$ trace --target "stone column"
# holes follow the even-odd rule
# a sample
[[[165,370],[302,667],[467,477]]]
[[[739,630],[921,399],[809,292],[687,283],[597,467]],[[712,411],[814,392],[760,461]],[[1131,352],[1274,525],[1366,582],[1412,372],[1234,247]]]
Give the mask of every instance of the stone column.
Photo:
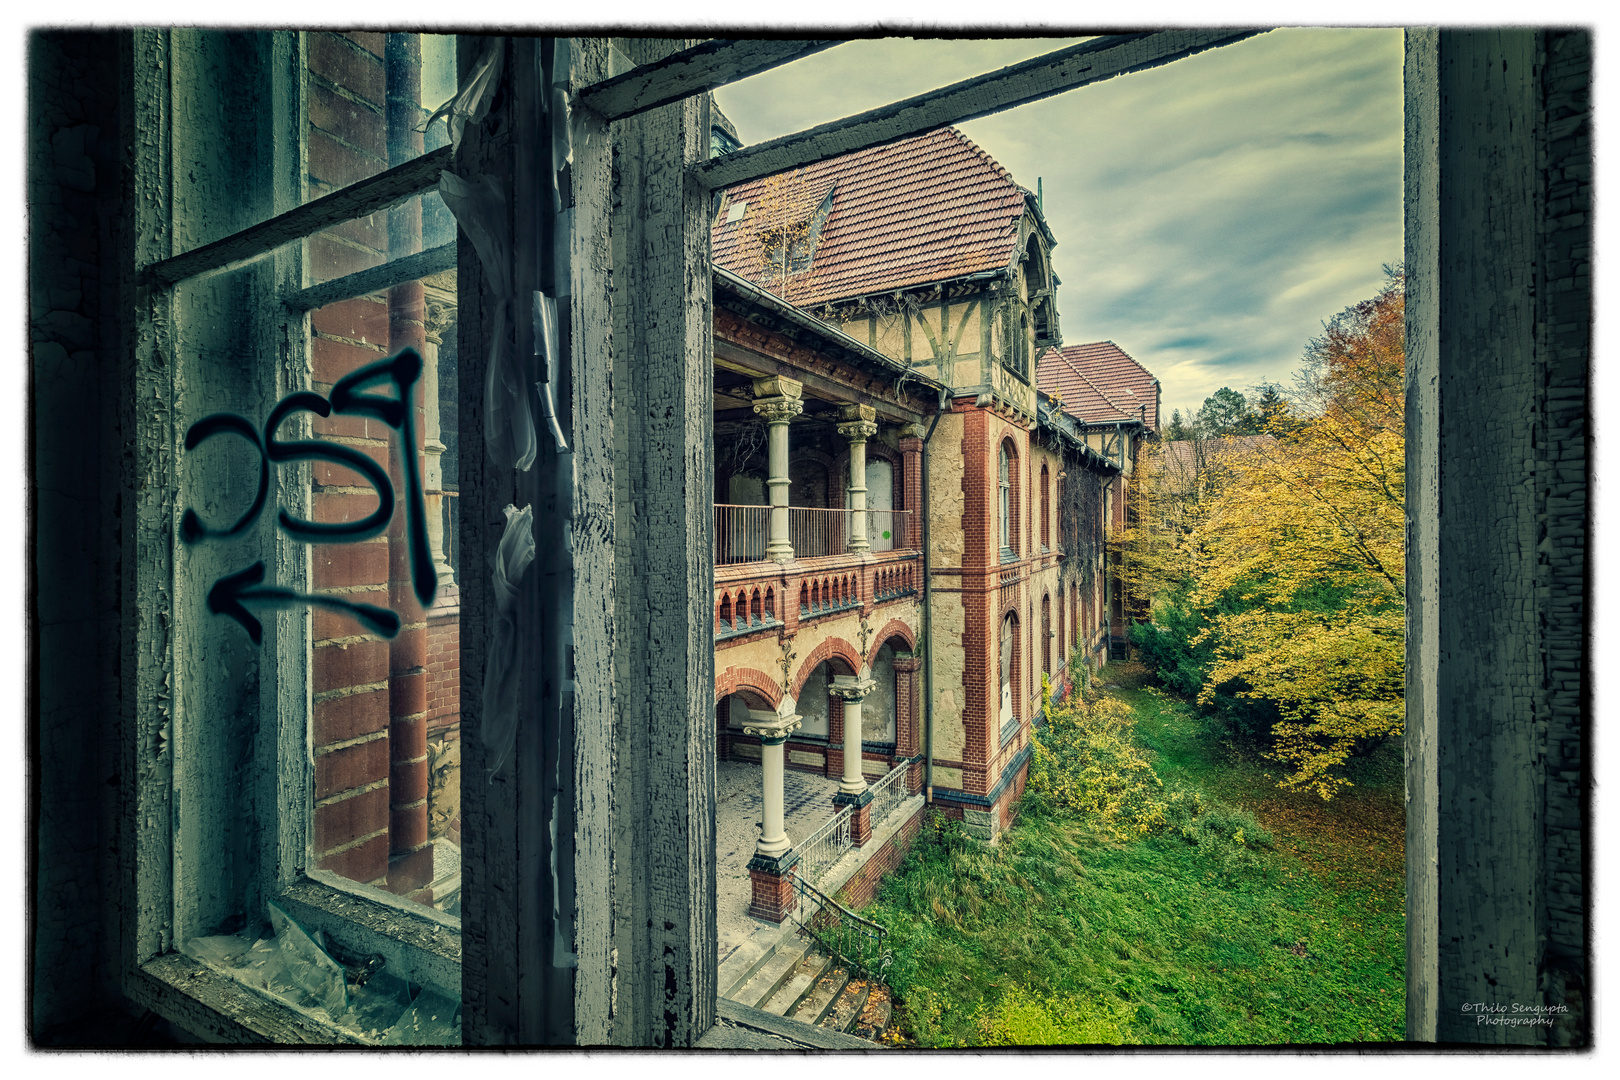
[[[871,837],[870,806],[874,795],[866,782],[862,770],[862,703],[875,687],[875,682],[868,676],[839,676],[834,677],[830,693],[843,702],[843,773],[838,790],[833,797],[835,807],[852,806],[851,827],[852,844],[857,847],[863,846]]]
[[[802,720],[798,715],[780,715],[773,711],[750,709],[748,722],[744,726],[744,734],[760,737],[761,741],[763,819],[761,836],[756,846],[756,853],[768,856],[779,856],[789,850],[791,843],[785,832],[784,819],[784,746],[788,736],[801,726]]]
[[[426,312],[426,344],[423,350],[424,437],[423,482],[429,542],[441,597],[454,582],[444,545],[445,524],[442,465],[440,459],[447,449],[441,438],[438,357],[444,334],[455,327],[455,305],[440,295],[428,295]]]
[[[866,441],[877,432],[874,407],[847,403],[839,408],[840,423],[836,427],[837,432],[850,442],[850,481],[848,490],[851,515],[851,527],[847,550],[851,552],[864,553],[871,549],[867,535],[866,504]]]
[[[786,377],[777,376],[754,380],[754,412],[766,419],[768,426],[768,474],[767,481],[771,508],[766,556],[769,560],[781,562],[791,561],[794,556],[789,531],[788,501],[789,497],[789,457],[788,426],[792,419],[803,411],[802,384]]]
[[[861,770],[862,703],[875,687],[875,682],[869,677],[835,675],[830,693],[844,702],[843,774],[839,787],[839,794],[857,795],[868,788]]]
[[[773,711],[751,710],[742,732],[761,738],[763,820],[760,837],[748,866],[751,883],[750,916],[779,923],[795,908],[794,871],[798,858],[785,831],[784,816],[784,745],[788,737],[802,722],[798,715],[782,715]]]

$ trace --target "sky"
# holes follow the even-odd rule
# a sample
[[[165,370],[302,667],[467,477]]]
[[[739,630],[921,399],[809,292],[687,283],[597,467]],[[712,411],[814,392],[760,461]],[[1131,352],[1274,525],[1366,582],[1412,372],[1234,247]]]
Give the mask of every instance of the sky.
[[[1306,343],[1336,311],[1376,293],[1385,280],[1382,266],[1402,258],[1402,34],[1385,29],[1282,29],[1144,72],[1123,76],[959,126],[1031,191],[1040,183],[1045,216],[1058,242],[1053,252],[1063,339],[1069,344],[1111,339],[1160,378],[1163,418],[1178,408],[1186,415],[1222,385],[1246,393],[1262,380],[1290,384]],[[922,40],[883,38],[853,41],[718,90],[714,97],[748,145],[926,91],[1074,43],[1080,38]]]

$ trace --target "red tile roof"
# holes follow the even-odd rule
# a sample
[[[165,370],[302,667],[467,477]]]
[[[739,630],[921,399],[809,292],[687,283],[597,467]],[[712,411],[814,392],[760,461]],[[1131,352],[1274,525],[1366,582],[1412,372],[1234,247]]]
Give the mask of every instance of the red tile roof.
[[[795,207],[814,207],[831,185],[834,198],[808,270],[794,276],[788,299],[802,307],[868,294],[917,286],[1010,266],[1026,194],[1000,165],[955,128],[943,128],[917,137],[808,165],[789,180],[767,177],[728,190],[712,227],[713,263],[754,282],[764,278],[759,245],[749,239],[761,220],[755,217],[764,196],[784,190]],[[731,208],[741,201],[749,204],[738,222],[727,222]]]
[[[1124,420],[1145,419],[1147,426],[1156,433],[1159,427],[1159,396],[1156,378],[1110,340],[1046,350],[1037,361],[1037,389],[1044,395],[1058,394],[1061,398],[1063,411],[1083,423],[1111,423]]]

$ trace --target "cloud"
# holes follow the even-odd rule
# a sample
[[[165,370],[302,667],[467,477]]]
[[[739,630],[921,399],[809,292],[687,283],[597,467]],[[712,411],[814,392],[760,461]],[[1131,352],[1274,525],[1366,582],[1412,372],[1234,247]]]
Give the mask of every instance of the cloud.
[[[1059,242],[1053,254],[1064,338],[1071,342],[1111,339],[1159,375],[1165,408],[1193,409],[1222,384],[1242,390],[1264,379],[1288,384],[1306,343],[1339,309],[1375,293],[1383,282],[1382,265],[1402,258],[1402,47],[1400,30],[1279,30],[1146,72],[1136,73],[963,125],[963,130],[1032,191],[1040,178],[1045,214]],[[955,40],[882,39],[849,43],[716,94],[746,141],[759,141],[892,101],[1061,47],[1077,39]]]

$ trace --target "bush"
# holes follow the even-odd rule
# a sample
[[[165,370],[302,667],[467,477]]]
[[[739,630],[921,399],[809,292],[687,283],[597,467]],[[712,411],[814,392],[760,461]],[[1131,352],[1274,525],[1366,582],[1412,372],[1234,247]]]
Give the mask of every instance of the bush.
[[[1015,984],[990,1011],[980,1007],[974,1017],[980,1046],[1028,1046],[1121,1045],[1124,1040],[1118,1006],[1111,1007],[1099,1001],[1085,1002],[1071,995],[1040,994]]]
[[[1248,810],[1212,801],[1195,790],[1178,789],[1167,794],[1165,812],[1167,830],[1199,850],[1223,877],[1240,878],[1265,869],[1264,853],[1275,849],[1274,837]]]
[[[1083,818],[1114,840],[1128,840],[1144,834],[1165,821],[1161,782],[1134,739],[1135,717],[1129,706],[1113,698],[1073,699],[1060,705],[1051,701],[1049,684],[1043,676],[1043,705],[1048,723],[1035,735],[1027,791],[1037,796],[1040,805]]]
[[[1173,692],[1189,697],[1196,695],[1203,686],[1205,675],[1214,662],[1213,648],[1207,643],[1192,644],[1205,625],[1205,620],[1190,604],[1185,606],[1174,602],[1165,602],[1156,607],[1153,621],[1134,623],[1131,628],[1131,639],[1140,657],[1161,685]]]

